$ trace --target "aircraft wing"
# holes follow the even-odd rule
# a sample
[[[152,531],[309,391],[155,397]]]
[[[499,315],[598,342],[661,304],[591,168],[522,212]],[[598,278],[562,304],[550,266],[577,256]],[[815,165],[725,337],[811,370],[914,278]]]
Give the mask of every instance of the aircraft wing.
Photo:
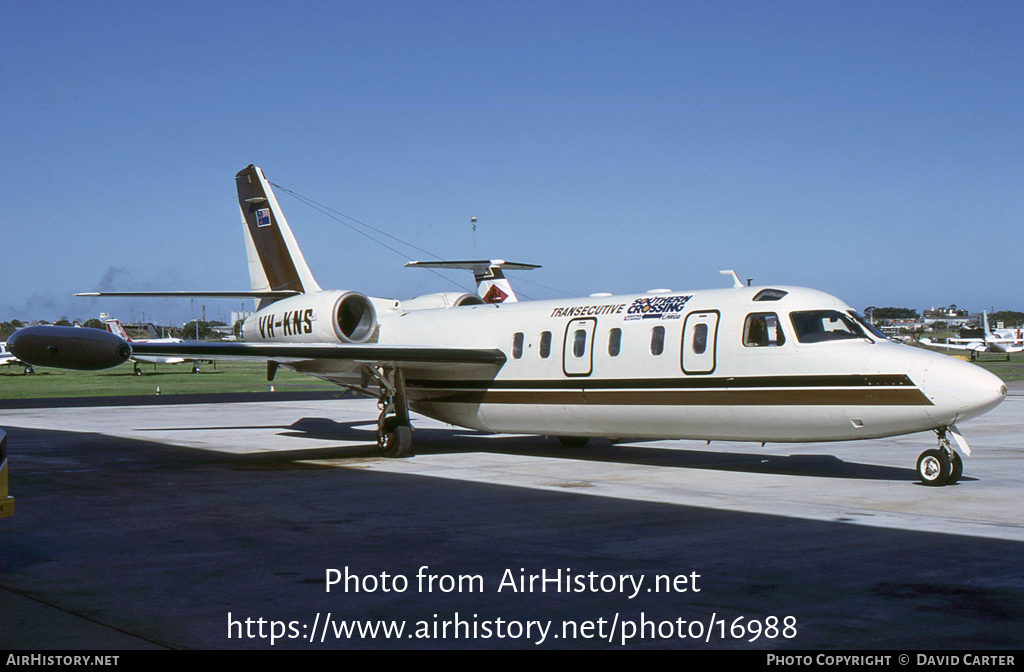
[[[940,342],[925,338],[922,338],[920,342],[925,345],[932,347],[980,352],[987,350],[986,344],[980,341],[973,341],[957,342],[956,338],[945,342]]]
[[[939,342],[928,339],[921,339],[921,343],[933,347],[957,350],[964,350],[976,352],[986,352],[1015,353],[1024,351],[1021,341],[1014,339],[990,338],[985,341],[977,339],[958,339],[952,338],[945,341]]]
[[[132,343],[132,354],[145,355],[176,356],[209,359],[259,361],[271,359],[283,363],[288,363],[313,360],[334,360],[370,364],[445,364],[502,365],[506,360],[504,353],[496,349],[455,348],[438,346],[402,346],[371,344],[346,344],[316,343],[306,344],[221,342],[213,343],[185,341],[177,343]]]
[[[117,366],[135,355],[166,356],[210,360],[242,360],[255,361],[274,360],[281,363],[292,363],[319,360],[420,368],[458,365],[501,366],[506,362],[506,355],[498,349],[455,348],[440,346],[404,346],[375,344],[309,343],[257,343],[184,341],[176,343],[130,343],[105,330],[49,326],[34,326],[20,329],[7,340],[9,351],[21,360],[34,365],[84,370],[97,370]]]

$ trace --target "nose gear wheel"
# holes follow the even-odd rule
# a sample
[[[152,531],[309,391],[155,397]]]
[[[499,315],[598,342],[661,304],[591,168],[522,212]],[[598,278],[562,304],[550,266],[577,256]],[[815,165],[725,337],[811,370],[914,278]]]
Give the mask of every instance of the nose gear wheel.
[[[946,428],[935,429],[938,438],[939,448],[924,451],[919,457],[917,463],[917,474],[923,484],[929,486],[942,486],[956,483],[962,475],[963,469],[963,462],[961,456],[953,450],[949,441]]]

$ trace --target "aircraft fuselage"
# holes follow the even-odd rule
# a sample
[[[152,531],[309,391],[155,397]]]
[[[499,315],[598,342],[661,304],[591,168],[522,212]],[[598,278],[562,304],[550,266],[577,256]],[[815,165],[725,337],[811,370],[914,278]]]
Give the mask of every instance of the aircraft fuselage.
[[[408,344],[500,349],[507,357],[503,366],[406,365],[406,391],[411,409],[447,423],[491,432],[589,436],[789,442],[876,438],[941,428],[986,412],[1002,401],[1006,390],[999,378],[968,362],[892,342],[870,332],[845,303],[823,292],[795,287],[739,288],[466,306],[446,309],[403,310],[400,301],[371,299],[377,321],[369,340],[384,345]],[[337,317],[345,292],[319,292],[276,302],[247,319],[243,330],[246,342],[334,342],[346,340]],[[366,376],[360,363],[323,360],[286,363],[289,367],[343,385],[365,385]]]

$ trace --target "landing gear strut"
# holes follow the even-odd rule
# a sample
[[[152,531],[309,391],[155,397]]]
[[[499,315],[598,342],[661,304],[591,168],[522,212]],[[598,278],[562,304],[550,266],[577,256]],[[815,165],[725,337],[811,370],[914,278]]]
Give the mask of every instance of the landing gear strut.
[[[926,450],[919,457],[917,463],[917,473],[923,484],[930,486],[941,486],[956,483],[961,477],[963,470],[963,462],[959,454],[953,450],[946,434],[946,428],[940,428],[935,430],[938,437],[939,448]]]
[[[399,369],[379,367],[373,367],[372,374],[381,389],[377,407],[381,410],[378,420],[377,445],[381,454],[388,457],[406,457],[412,455],[412,435],[405,390],[404,373]]]

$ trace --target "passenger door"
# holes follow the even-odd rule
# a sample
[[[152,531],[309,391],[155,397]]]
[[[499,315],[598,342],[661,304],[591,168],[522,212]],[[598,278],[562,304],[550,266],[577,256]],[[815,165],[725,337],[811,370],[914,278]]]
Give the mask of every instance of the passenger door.
[[[588,376],[592,373],[593,359],[593,340],[597,322],[596,318],[572,319],[567,325],[563,345],[563,370],[566,376]]]
[[[681,355],[681,366],[684,373],[689,374],[710,374],[716,369],[716,340],[719,317],[719,311],[706,311],[704,312],[692,312],[687,315],[682,334]]]

